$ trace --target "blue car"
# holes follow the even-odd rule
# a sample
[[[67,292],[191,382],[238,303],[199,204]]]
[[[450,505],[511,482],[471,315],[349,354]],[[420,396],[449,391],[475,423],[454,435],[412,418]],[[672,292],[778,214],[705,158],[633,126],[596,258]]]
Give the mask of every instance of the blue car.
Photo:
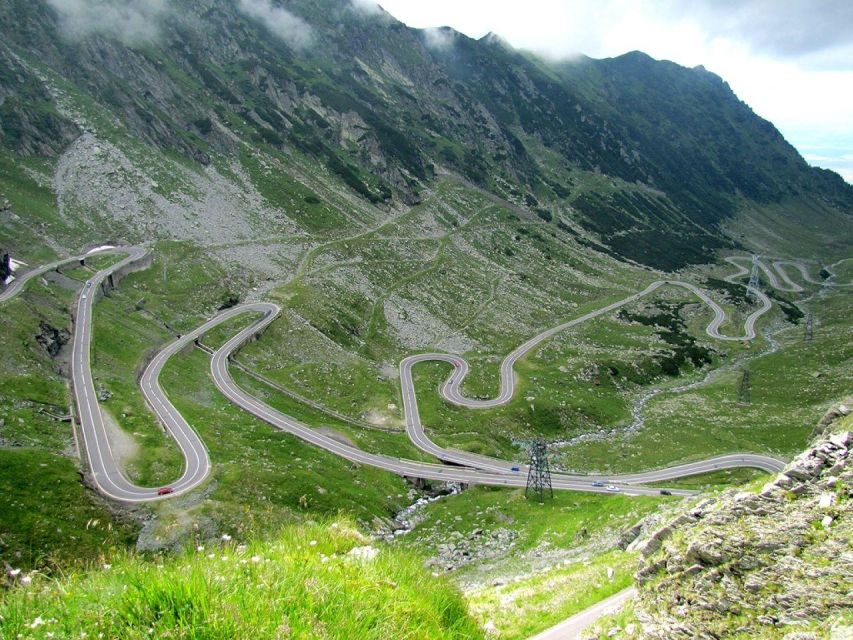
[[[603,482],[599,481],[595,481],[591,483],[593,487],[603,487],[605,486]]]
[[[521,469],[517,466],[513,466],[512,468],[511,466],[511,471],[515,472],[519,472],[520,470]]]

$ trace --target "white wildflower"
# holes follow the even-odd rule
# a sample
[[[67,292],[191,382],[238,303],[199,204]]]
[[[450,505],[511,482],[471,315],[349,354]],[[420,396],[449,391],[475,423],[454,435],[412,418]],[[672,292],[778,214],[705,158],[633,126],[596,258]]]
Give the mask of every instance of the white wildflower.
[[[379,550],[371,546],[367,545],[366,546],[356,547],[350,550],[348,556],[357,560],[364,561],[371,561],[379,554]]]
[[[231,536],[228,534],[223,534],[221,537],[222,540],[227,542],[228,541],[232,540],[232,536]]]

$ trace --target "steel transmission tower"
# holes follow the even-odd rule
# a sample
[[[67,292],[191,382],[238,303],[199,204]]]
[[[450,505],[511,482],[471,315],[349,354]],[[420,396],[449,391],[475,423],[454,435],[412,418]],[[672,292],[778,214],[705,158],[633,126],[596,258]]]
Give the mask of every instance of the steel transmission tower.
[[[758,261],[759,257],[758,255],[752,255],[752,267],[749,281],[747,287],[747,296],[753,300],[757,297],[756,293],[759,288],[759,265]]]
[[[544,503],[545,494],[546,490],[553,498],[553,492],[548,458],[547,445],[544,440],[535,440],[530,445],[530,454],[529,469],[525,493],[525,497],[529,497],[531,493],[538,496],[540,504]]]
[[[811,342],[813,339],[813,315],[810,311],[807,315],[806,319],[804,337],[804,342]]]
[[[749,370],[744,370],[740,385],[738,402],[741,404],[751,404],[751,375]]]

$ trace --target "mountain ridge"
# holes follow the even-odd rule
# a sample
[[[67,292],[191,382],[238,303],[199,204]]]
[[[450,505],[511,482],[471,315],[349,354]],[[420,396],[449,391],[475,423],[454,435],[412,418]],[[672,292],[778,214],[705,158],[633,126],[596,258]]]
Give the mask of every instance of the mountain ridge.
[[[128,45],[102,31],[74,39],[64,32],[62,17],[50,3],[13,1],[0,11],[0,28],[8,37],[0,52],[5,85],[15,89],[2,95],[2,146],[15,155],[57,156],[81,131],[63,116],[38,74],[54,74],[69,83],[70,89],[120,123],[120,133],[168,155],[175,154],[200,167],[218,157],[234,157],[244,143],[281,155],[294,150],[320,162],[360,197],[378,207],[416,204],[439,171],[455,172],[479,186],[552,219],[561,211],[614,253],[664,270],[711,260],[714,251],[739,246],[720,226],[751,202],[760,206],[801,198],[848,216],[853,209],[853,188],[832,172],[810,168],[772,125],[754,114],[717,75],[632,52],[614,58],[553,63],[534,58],[488,36],[475,40],[449,29],[411,30],[386,13],[365,13],[344,2],[290,2],[268,5],[272,12],[283,10],[310,29],[311,44],[293,47],[269,26],[230,0],[210,0],[187,7],[172,7],[156,41]],[[596,174],[616,180],[614,188],[595,186]],[[668,253],[657,249],[662,241],[673,247]]]

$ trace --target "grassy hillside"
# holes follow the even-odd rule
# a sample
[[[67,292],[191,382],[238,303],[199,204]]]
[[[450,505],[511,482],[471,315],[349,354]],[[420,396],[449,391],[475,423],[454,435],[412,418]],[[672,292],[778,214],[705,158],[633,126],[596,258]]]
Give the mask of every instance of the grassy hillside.
[[[0,564],[24,568],[47,567],[54,569],[93,559],[112,548],[133,545],[139,528],[133,520],[115,512],[111,505],[82,485],[77,449],[70,423],[63,419],[69,414],[69,394],[65,374],[66,353],[60,346],[69,336],[73,289],[79,282],[58,274],[47,274],[57,284],[51,285],[38,281],[30,282],[25,293],[0,307],[0,316],[5,328],[0,334],[0,346],[4,354],[0,366],[3,383],[0,387],[0,549]]]
[[[527,216],[456,180],[446,180],[419,206],[353,236],[302,245],[288,255],[289,281],[269,289],[267,296],[283,304],[285,314],[239,354],[237,360],[272,383],[268,384],[235,370],[238,382],[286,412],[318,428],[331,429],[369,451],[424,459],[403,434],[396,363],[413,352],[433,349],[462,351],[473,365],[466,392],[489,397],[497,388],[497,364],[513,347],[534,333],[641,288],[658,276],[561,238],[555,223]],[[415,374],[422,416],[433,437],[442,444],[516,458],[525,456],[517,441],[542,434],[559,442],[627,424],[632,402],[651,389],[676,387],[767,346],[763,339],[751,346],[708,340],[703,333],[709,312],[680,290],[667,289],[642,303],[556,336],[517,365],[519,392],[510,405],[489,411],[463,410],[443,403],[434,389],[449,371],[444,364],[420,364]],[[137,511],[145,548],[179,547],[187,537],[214,538],[224,532],[263,535],[290,521],[342,510],[372,530],[409,502],[410,488],[394,475],[352,466],[271,429],[225,402],[208,379],[206,354],[190,351],[175,358],[163,375],[163,385],[208,445],[215,466],[210,485],[197,495]],[[785,455],[801,446],[821,408],[846,388],[847,297],[842,291],[825,293],[814,345],[801,345],[801,327],[776,310],[760,324],[781,331],[782,351],[755,361],[756,386],[752,408],[733,404],[737,372],[730,372],[675,398],[711,394],[713,411],[673,410],[669,394],[658,395],[646,408],[647,427],[629,438],[615,435],[563,446],[559,465],[570,468],[616,470],[646,468],[745,447]],[[123,465],[131,477],[151,485],[165,485],[179,473],[181,460],[144,405],[135,381],[146,357],[175,334],[197,325],[228,301],[266,282],[250,269],[236,268],[223,259],[233,251],[282,252],[277,238],[267,242],[238,240],[214,246],[212,254],[194,243],[157,243],[153,267],[127,277],[112,295],[96,304],[93,365],[104,408],[131,444]],[[67,413],[68,397],[59,359],[52,358],[36,339],[42,322],[66,329],[73,290],[88,274],[78,267],[56,284],[31,283],[26,292],[0,310],[16,329],[6,336],[6,386],[0,395],[5,443],[61,455],[73,451],[72,431],[40,409],[46,402],[56,416]],[[40,567],[61,547],[45,533],[56,529],[82,538],[86,522],[62,511],[62,497],[80,489],[76,476],[63,471],[63,490],[46,497],[18,482],[22,512],[38,501],[49,518],[37,526],[19,518],[1,555],[22,554]],[[237,326],[210,332],[204,343],[216,348]],[[120,528],[123,521],[101,511],[98,520]],[[114,543],[109,538],[90,547],[84,557]],[[814,389],[808,404],[792,393]],[[739,318],[745,313],[730,301],[725,306]],[[682,274],[701,283],[706,272]],[[777,428],[793,410],[799,418]],[[726,266],[710,274],[723,277]]]
[[[747,449],[786,458],[802,449],[817,421],[831,403],[844,397],[853,384],[853,374],[849,366],[853,352],[850,320],[853,304],[849,291],[811,286],[801,295],[787,294],[804,310],[815,314],[815,340],[805,343],[803,323],[784,322],[777,307],[774,320],[763,319],[764,332],[772,335],[772,344],[764,340],[751,344],[748,349],[725,347],[727,368],[689,389],[679,389],[683,381],[662,385],[665,391],[649,401],[644,412],[646,423],[642,430],[620,438],[618,433],[602,441],[576,442],[562,449],[563,464],[581,470],[641,469],[709,455]],[[745,369],[751,372],[751,404],[743,405],[738,402],[738,388]],[[696,319],[693,332],[696,336],[707,321],[704,311]],[[705,376],[695,376],[698,383]]]
[[[468,615],[460,594],[444,579],[431,577],[417,556],[371,544],[348,521],[288,527],[267,542],[249,542],[235,539],[192,549],[178,556],[145,558],[132,554],[105,555],[100,565],[52,580],[33,573],[6,577],[13,587],[0,595],[0,637],[61,638],[100,637],[119,638],[274,639],[289,638],[446,640],[483,638],[480,628]]]

